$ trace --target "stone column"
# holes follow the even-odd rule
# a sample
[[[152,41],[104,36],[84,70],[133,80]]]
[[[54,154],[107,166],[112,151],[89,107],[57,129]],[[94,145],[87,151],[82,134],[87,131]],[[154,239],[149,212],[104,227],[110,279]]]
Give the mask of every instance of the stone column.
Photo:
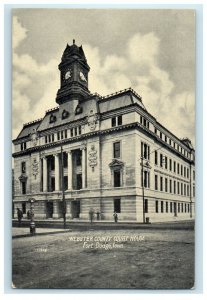
[[[86,187],[86,148],[85,146],[81,148],[82,152],[82,189],[85,189]]]
[[[55,154],[54,157],[55,155],[55,191],[59,191],[60,189],[60,173],[59,158],[59,154]]]
[[[43,192],[47,192],[48,181],[48,177],[47,162],[47,158],[45,157],[43,157]]]
[[[72,151],[70,150],[67,151],[68,157],[68,190],[72,190]]]

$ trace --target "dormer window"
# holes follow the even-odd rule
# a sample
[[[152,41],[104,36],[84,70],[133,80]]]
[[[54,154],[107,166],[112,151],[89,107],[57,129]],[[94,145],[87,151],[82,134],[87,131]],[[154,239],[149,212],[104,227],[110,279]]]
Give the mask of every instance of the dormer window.
[[[83,108],[79,105],[78,104],[75,111],[75,115],[80,114],[83,112]]]
[[[65,119],[69,117],[69,112],[64,109],[62,113],[62,119]]]
[[[56,120],[56,116],[52,114],[50,116],[50,123],[54,123]]]

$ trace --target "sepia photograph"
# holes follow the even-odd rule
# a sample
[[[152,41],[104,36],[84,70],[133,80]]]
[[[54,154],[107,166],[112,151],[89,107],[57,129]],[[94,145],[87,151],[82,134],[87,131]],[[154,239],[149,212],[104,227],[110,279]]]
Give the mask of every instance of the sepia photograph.
[[[195,103],[195,71],[196,67],[195,52],[196,31],[195,27],[196,11],[192,9],[48,9],[17,8],[12,10],[12,212],[12,280],[11,285],[13,289],[99,289],[190,290],[195,288]]]

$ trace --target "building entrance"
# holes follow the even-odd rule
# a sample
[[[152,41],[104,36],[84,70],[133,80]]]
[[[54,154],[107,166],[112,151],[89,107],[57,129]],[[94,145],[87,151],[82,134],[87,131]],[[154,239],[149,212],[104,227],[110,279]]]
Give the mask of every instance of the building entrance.
[[[80,212],[80,201],[72,201],[71,204],[71,210],[72,218],[79,218]]]
[[[53,202],[47,202],[46,205],[46,218],[52,218],[53,216]]]

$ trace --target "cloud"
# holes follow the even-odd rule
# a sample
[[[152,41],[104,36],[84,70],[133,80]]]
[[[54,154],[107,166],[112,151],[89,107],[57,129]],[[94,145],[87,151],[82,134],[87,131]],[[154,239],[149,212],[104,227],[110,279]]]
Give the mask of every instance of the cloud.
[[[13,131],[12,135],[15,139],[22,128],[23,124],[36,119],[43,117],[46,109],[56,106],[55,99],[58,87],[59,87],[59,74],[57,71],[58,59],[51,60],[45,64],[40,64],[29,55],[27,54],[18,54],[16,50],[18,46],[22,43],[27,36],[27,31],[19,22],[16,17],[13,17],[13,76],[12,93],[13,103],[12,107],[13,113]]]
[[[13,49],[17,48],[22,41],[26,38],[27,34],[27,29],[22,26],[21,25],[17,17],[15,15],[13,18],[13,26],[12,30],[13,28],[12,37],[12,43]]]
[[[188,91],[184,91],[181,95],[176,93],[176,87],[168,72],[160,68],[158,62],[158,58],[160,54],[160,40],[153,31],[146,34],[142,34],[138,33],[130,37],[125,46],[125,51],[122,56],[114,54],[104,56],[100,49],[87,44],[83,45],[84,51],[91,69],[89,76],[89,89],[93,92],[97,92],[102,95],[106,95],[131,86],[134,89],[140,94],[147,109],[160,122],[180,138],[187,136],[194,142],[194,95]],[[57,68],[60,59],[60,55],[52,59],[46,63],[38,63],[33,57],[26,53],[19,55],[15,49],[26,39],[28,32],[14,16],[13,23],[13,94],[14,130],[13,134],[15,138],[22,128],[22,124],[44,116],[44,111],[57,105],[55,99],[59,84],[59,72]],[[61,54],[64,49],[58,49]]]

